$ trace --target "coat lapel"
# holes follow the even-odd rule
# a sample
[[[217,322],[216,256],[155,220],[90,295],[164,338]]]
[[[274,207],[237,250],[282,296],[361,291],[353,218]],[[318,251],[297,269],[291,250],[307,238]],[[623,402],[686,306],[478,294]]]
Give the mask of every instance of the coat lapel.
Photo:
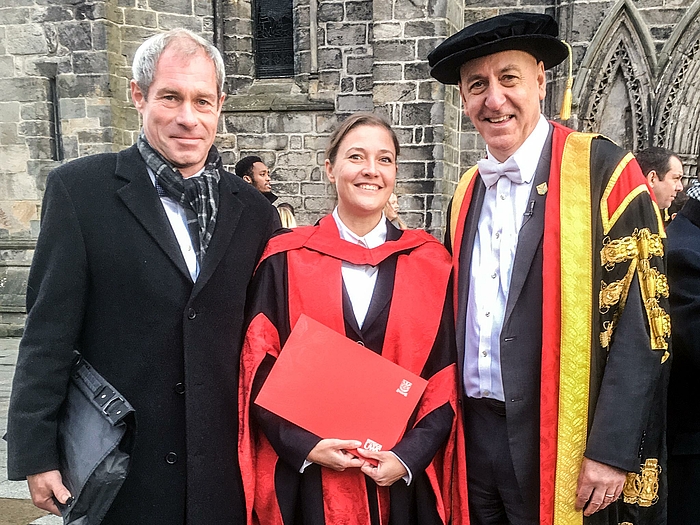
[[[505,326],[516,304],[525,282],[533,260],[543,237],[545,213],[546,192],[538,191],[537,187],[549,180],[552,146],[552,129],[550,124],[550,131],[546,141],[535,173],[528,204],[528,213],[525,217],[518,236],[518,241],[511,279],[504,320]]]
[[[215,229],[201,267],[200,272],[193,291],[193,296],[198,293],[211,277],[228,249],[233,235],[241,215],[244,204],[235,196],[236,191],[223,173],[220,180],[220,186],[219,204]]]
[[[396,257],[389,257],[380,263],[377,279],[366,317],[364,321],[362,330],[365,331],[372,327],[374,323],[389,303],[392,296],[396,265]],[[397,241],[401,236],[401,232],[387,220],[387,241]]]
[[[181,250],[154,186],[149,177],[146,166],[135,145],[119,153],[115,175],[128,182],[116,192],[130,211],[178,269],[191,281],[191,277],[184,259]]]
[[[471,203],[462,203],[469,206],[465,222],[459,256],[458,297],[458,308],[456,326],[456,333],[460,390],[463,386],[463,369],[465,348],[466,314],[468,299],[471,260],[477,229],[486,189],[480,177],[475,183]]]
[[[349,333],[346,333],[347,337],[357,340],[362,340],[362,333],[357,322],[351,302],[344,281],[342,282],[343,305],[343,315],[345,323],[346,332],[353,331]]]

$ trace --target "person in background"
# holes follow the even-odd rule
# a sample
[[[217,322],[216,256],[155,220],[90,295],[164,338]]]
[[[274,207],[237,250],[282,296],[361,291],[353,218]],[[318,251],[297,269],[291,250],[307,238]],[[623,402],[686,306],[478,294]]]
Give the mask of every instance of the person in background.
[[[282,227],[291,229],[297,227],[297,224],[294,213],[294,209],[291,204],[284,202],[277,205],[277,209],[280,216]]]
[[[399,216],[400,206],[399,208],[398,198],[396,194],[392,193],[384,209],[385,216],[393,225],[402,230],[407,229],[407,225],[403,222]]]
[[[651,147],[640,151],[636,155],[636,159],[652,190],[659,208],[665,210],[671,206],[677,194],[683,190],[682,178],[684,173],[682,163],[679,157],[669,150],[661,147]]]
[[[696,180],[686,190],[688,200],[667,227],[668,245],[667,259],[670,310],[672,321],[673,361],[669,386],[668,407],[668,437],[669,459],[667,472],[669,489],[668,506],[668,524],[679,525],[700,523],[700,395],[697,384],[700,373],[700,275],[700,183]]]
[[[131,97],[144,122],[136,144],[122,152],[88,156],[62,165],[49,173],[42,209],[41,228],[28,282],[26,327],[20,345],[8,416],[8,478],[14,480],[27,479],[34,505],[59,515],[55,500],[64,504],[71,495],[62,482],[57,436],[57,419],[69,385],[74,348],[135,407],[136,429],[129,473],[101,525],[188,525],[241,523],[246,519],[241,476],[234,444],[238,436],[237,404],[238,362],[248,284],[269,237],[280,224],[276,210],[253,188],[225,170],[213,144],[224,98],[224,63],[216,47],[191,31],[176,29],[150,37],[135,51]]]
[[[546,71],[567,59],[569,47],[559,40],[557,23],[548,15],[517,11],[485,19],[467,27],[442,42],[428,57],[432,76],[443,83],[458,86],[465,112],[486,144],[487,157],[465,173],[456,189],[447,213],[446,244],[453,256],[456,303],[456,336],[465,421],[469,505],[472,524],[552,525],[556,523],[637,524],[665,524],[664,442],[665,388],[669,368],[668,321],[663,253],[663,223],[634,157],[601,136],[579,133],[549,121],[540,112],[546,93]]]
[[[667,224],[676,217],[678,212],[682,209],[687,202],[689,198],[684,189],[677,193],[670,207],[665,210],[665,215],[664,219]]]
[[[390,126],[372,113],[351,114],[332,134],[326,152],[325,173],[338,192],[338,206],[315,226],[301,227],[272,238],[252,283],[252,300],[242,358],[240,459],[248,509],[248,523],[284,523],[288,525],[354,524],[358,525],[401,524],[442,525],[463,523],[466,512],[452,508],[465,500],[464,483],[452,485],[452,470],[459,447],[455,363],[450,284],[451,267],[447,251],[430,234],[415,230],[398,230],[382,214],[395,183],[399,142]],[[350,436],[316,436],[252,404],[301,313],[308,316],[430,381],[427,388],[400,442],[391,450],[358,450],[359,457],[348,452],[364,445]]]
[[[263,194],[268,199],[271,204],[277,200],[277,196],[273,194],[271,184],[270,171],[261,158],[257,156],[246,156],[240,160],[235,166],[235,173],[245,181],[250,184]]]

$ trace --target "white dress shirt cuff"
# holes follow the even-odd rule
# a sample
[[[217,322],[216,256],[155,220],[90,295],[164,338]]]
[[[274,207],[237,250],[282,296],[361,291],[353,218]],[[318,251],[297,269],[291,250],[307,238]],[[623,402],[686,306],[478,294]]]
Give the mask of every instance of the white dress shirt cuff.
[[[403,465],[407,472],[407,474],[401,478],[406,482],[406,484],[410,486],[410,485],[412,481],[412,475],[411,471],[404,461],[395,453],[392,451],[390,451],[401,463]]]

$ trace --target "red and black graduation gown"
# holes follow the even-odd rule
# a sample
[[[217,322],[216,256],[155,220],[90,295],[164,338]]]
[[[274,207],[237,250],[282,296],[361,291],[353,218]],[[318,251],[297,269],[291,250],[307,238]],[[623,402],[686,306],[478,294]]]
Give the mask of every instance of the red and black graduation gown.
[[[665,398],[669,369],[667,297],[668,289],[664,272],[663,247],[664,229],[657,205],[634,157],[601,136],[574,131],[553,123],[548,178],[533,189],[533,196],[544,203],[544,228],[534,265],[525,279],[539,279],[541,310],[526,312],[532,319],[541,318],[541,333],[506,332],[527,342],[508,351],[524,353],[523,344],[535,344],[538,362],[525,364],[535,370],[517,387],[537,397],[529,413],[519,414],[506,384],[506,418],[521,417],[519,425],[509,421],[509,438],[514,426],[533,428],[510,440],[512,446],[536,455],[540,474],[531,475],[520,489],[540,499],[540,525],[620,524],[635,525],[665,524]],[[475,166],[462,177],[451,204],[446,244],[452,248],[456,282],[467,277],[472,254],[461,249],[469,244],[466,232],[478,220],[480,208],[473,203],[485,189]],[[630,472],[621,499],[616,503],[586,519],[574,507],[578,475],[583,456]]]
[[[248,513],[248,522],[269,525],[344,523],[361,525],[380,524],[441,524],[449,522],[453,505],[462,508],[452,523],[466,519],[464,483],[453,483],[453,465],[465,465],[456,457],[463,454],[463,440],[457,440],[458,422],[456,373],[452,306],[449,297],[450,257],[436,240],[424,232],[398,230],[387,221],[387,241],[377,249],[369,249],[341,240],[332,216],[327,216],[316,226],[296,229],[271,239],[251,285],[250,323],[244,343],[241,365],[239,453]],[[392,449],[410,469],[414,478],[409,486],[401,479],[388,488],[380,488],[357,468],[339,473],[312,463],[300,474],[305,459],[320,438],[251,403],[302,312],[430,381],[401,441]],[[358,327],[341,275],[341,262],[379,265],[377,282],[363,327]],[[455,481],[467,479],[455,473]],[[345,439],[350,436],[327,436]]]

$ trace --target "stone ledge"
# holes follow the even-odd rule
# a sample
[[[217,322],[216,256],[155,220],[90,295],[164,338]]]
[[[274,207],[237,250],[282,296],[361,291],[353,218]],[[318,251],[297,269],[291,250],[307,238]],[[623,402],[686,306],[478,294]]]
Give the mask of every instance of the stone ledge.
[[[27,309],[23,306],[18,306],[6,305],[0,304],[0,313],[21,314],[25,314]]]
[[[312,100],[305,94],[292,94],[268,93],[266,94],[240,94],[227,96],[222,109],[222,113],[280,111],[284,112],[293,111],[335,111],[335,106],[334,102],[316,100]]]
[[[36,239],[0,239],[0,250],[32,250],[36,248]]]
[[[298,86],[290,79],[281,79],[277,80],[256,80],[250,86],[236,94],[231,94],[227,96],[222,109],[222,113],[251,112],[260,112],[279,111],[283,112],[294,111],[335,111],[335,103],[331,100],[315,99],[310,97],[308,93],[301,93]]]

